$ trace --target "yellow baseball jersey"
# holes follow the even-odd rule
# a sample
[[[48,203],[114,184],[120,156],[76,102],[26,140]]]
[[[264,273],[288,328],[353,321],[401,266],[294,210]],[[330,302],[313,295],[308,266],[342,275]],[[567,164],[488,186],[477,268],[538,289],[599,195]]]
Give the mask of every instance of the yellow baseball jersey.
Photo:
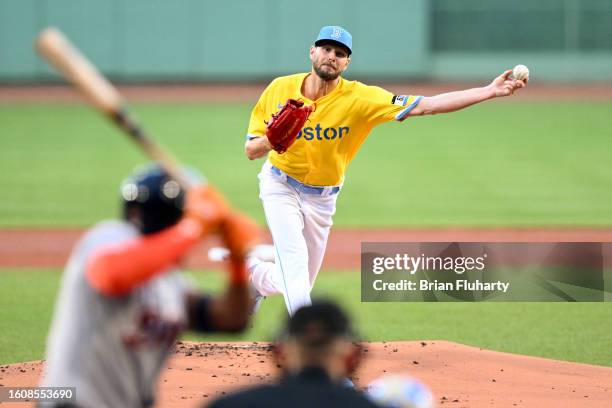
[[[366,85],[357,81],[351,81],[341,78],[336,88],[328,94],[314,102],[304,97],[301,93],[302,84],[308,73],[302,73],[276,78],[265,90],[252,111],[247,135],[249,139],[265,136],[266,124],[274,113],[278,112],[289,98],[303,100],[306,105],[315,104],[317,108],[311,115],[292,146],[282,155],[272,150],[268,155],[269,161],[275,166],[302,183],[314,186],[335,186],[342,183],[347,166],[354,157],[362,144],[375,126],[388,121],[401,121],[405,119],[412,108],[416,106],[422,97],[410,95],[395,95],[379,87]]]

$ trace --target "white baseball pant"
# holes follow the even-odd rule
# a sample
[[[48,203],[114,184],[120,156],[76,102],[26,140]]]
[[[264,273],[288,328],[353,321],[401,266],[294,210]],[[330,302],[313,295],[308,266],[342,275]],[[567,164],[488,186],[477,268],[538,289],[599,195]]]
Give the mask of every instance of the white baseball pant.
[[[296,184],[296,180],[290,178],[283,172],[273,167],[267,160],[258,176],[260,183],[260,198],[263,204],[265,214],[275,247],[275,262],[261,262],[251,269],[252,283],[262,296],[267,296],[282,293],[288,311],[291,316],[299,307],[311,304],[310,293],[323,260],[328,237],[332,223],[332,217],[335,212],[338,188],[327,187],[321,188],[314,188]],[[315,190],[322,190],[318,195]]]

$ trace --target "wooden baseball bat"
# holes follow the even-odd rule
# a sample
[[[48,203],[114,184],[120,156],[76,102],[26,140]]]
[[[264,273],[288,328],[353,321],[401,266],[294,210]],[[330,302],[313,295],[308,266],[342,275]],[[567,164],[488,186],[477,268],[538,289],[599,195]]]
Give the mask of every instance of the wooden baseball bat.
[[[49,27],[42,31],[36,41],[36,47],[39,53],[59,71],[67,79],[76,86],[92,106],[106,115],[134,141],[145,153],[149,157],[156,162],[174,179],[186,189],[192,184],[171,154],[164,149],[141,128],[130,116],[123,99],[117,90],[95,67],[57,28]]]

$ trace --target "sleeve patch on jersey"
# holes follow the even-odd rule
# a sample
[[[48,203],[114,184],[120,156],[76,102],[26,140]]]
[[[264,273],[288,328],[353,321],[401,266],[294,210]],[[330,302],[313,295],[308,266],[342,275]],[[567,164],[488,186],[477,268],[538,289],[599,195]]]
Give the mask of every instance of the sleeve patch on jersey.
[[[397,114],[395,118],[398,121],[402,121],[407,117],[409,112],[416,106],[417,106],[419,102],[423,99],[423,96],[417,96],[410,105]]]
[[[392,104],[400,106],[405,106],[409,98],[409,96],[407,95],[394,95],[391,102]]]

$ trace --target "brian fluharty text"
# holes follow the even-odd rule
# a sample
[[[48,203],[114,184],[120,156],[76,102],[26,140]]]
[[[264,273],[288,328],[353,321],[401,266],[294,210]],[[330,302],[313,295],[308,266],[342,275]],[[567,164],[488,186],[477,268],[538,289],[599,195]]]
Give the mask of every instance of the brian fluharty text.
[[[484,282],[477,280],[473,281],[463,280],[459,280],[451,282],[440,282],[436,280],[432,281],[424,280],[419,280],[418,282],[406,280],[402,280],[394,282],[386,282],[382,280],[373,280],[373,286],[374,290],[379,291],[455,291],[463,290],[470,291],[501,291],[505,294],[509,288],[510,283],[501,281],[491,282]]]

